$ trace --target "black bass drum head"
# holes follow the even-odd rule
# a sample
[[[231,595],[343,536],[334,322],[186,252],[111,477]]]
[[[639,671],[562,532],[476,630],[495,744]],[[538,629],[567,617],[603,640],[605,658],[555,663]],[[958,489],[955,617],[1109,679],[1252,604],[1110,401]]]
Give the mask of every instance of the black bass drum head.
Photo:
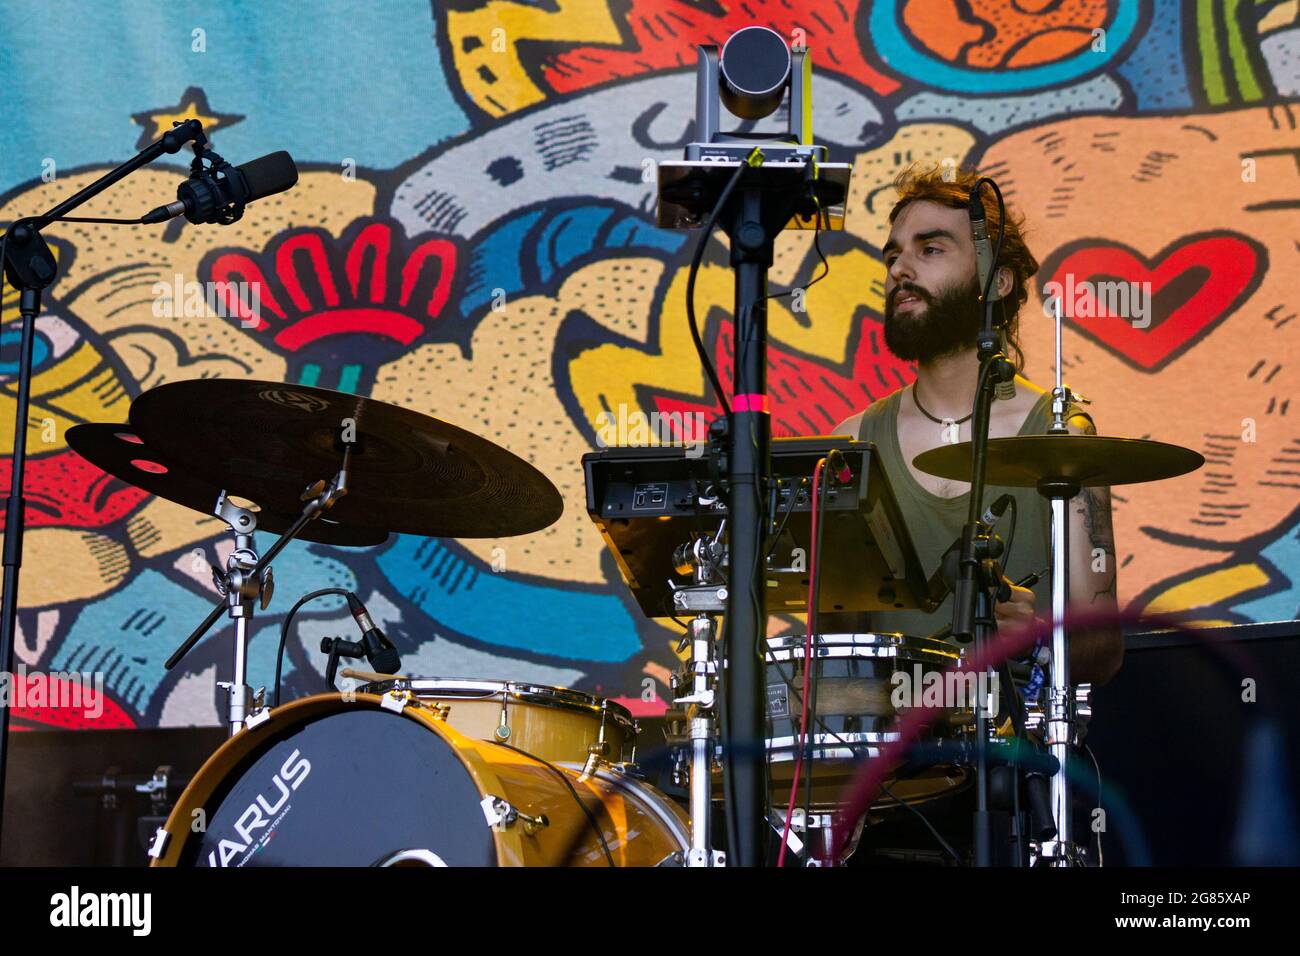
[[[436,866],[496,866],[496,848],[480,804],[483,797],[459,757],[441,737],[414,720],[378,708],[352,706],[276,731],[273,724],[252,733],[267,732],[267,739],[231,773],[207,803],[203,840],[191,840],[180,865],[207,867],[272,866],[370,866],[405,850],[425,851],[419,856]],[[190,828],[201,827],[197,815]]]

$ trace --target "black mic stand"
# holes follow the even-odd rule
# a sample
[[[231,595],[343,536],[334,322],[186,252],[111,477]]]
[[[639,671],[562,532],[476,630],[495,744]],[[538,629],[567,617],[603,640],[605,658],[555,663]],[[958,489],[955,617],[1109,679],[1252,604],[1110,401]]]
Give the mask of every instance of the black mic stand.
[[[767,274],[773,260],[774,239],[807,200],[800,179],[801,171],[752,165],[743,172],[721,222],[731,242],[731,263],[734,273],[734,381],[728,462],[730,583],[726,622],[728,679],[723,683],[728,759],[732,760],[734,824],[737,845],[730,848],[731,860],[739,866],[758,866],[765,858],[764,838],[767,830],[767,780],[761,741],[765,739],[766,568],[761,556],[766,542],[764,502],[771,480],[771,418],[766,385],[768,343],[767,320]]]
[[[997,265],[996,254],[980,296],[985,315],[977,340],[979,370],[972,414],[972,470],[967,522],[963,526],[957,578],[955,582],[952,635],[957,641],[968,644],[973,638],[976,655],[980,654],[996,627],[993,596],[1001,583],[1001,544],[982,519],[990,417],[997,384],[1014,379],[1016,369],[1001,350],[1001,333],[993,324],[993,302],[989,293],[996,279]],[[976,866],[993,866],[995,832],[1006,825],[1005,816],[989,808],[988,749],[988,720],[986,702],[981,699],[976,711],[977,805],[973,825],[973,845]],[[977,202],[979,186],[992,180],[983,179],[977,186],[972,203]]]
[[[12,681],[25,510],[23,490],[35,326],[41,307],[41,294],[57,277],[57,262],[39,231],[48,223],[60,219],[137,170],[165,154],[176,154],[186,143],[207,144],[200,121],[191,119],[178,124],[129,160],[40,216],[22,218],[14,222],[0,239],[3,249],[3,267],[8,280],[20,293],[21,335],[17,377],[17,396],[11,470],[11,485],[5,508],[2,596],[0,600],[0,664],[8,680]],[[0,840],[2,830],[10,707],[0,707]]]

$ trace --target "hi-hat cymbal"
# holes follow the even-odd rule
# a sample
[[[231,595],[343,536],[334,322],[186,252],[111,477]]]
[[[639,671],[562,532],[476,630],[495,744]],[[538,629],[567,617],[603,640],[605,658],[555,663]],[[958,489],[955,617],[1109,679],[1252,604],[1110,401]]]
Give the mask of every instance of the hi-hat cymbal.
[[[157,496],[203,513],[213,514],[221,489],[220,485],[191,474],[175,466],[145,443],[128,424],[95,424],[77,425],[67,431],[67,441],[71,448],[94,465],[125,482]],[[334,545],[365,546],[383,543],[388,537],[386,531],[359,526],[344,526],[327,513],[305,525],[298,537],[305,540]],[[288,515],[258,505],[257,516],[258,530],[278,535],[288,529],[300,512]]]
[[[352,449],[346,494],[328,512],[340,524],[434,537],[497,537],[531,533],[551,525],[562,515],[563,500],[552,482],[527,462],[486,439],[438,419],[385,402],[327,389],[273,382],[210,378],[165,384],[140,395],[131,405],[130,420],[135,431],[168,458],[230,490],[281,512],[298,508],[303,488],[318,480],[330,480],[342,466],[345,441]]]
[[[1203,456],[1188,448],[1156,441],[1102,436],[1067,434],[1050,434],[989,439],[988,446],[986,480],[989,485],[1037,488],[1042,482],[1063,481],[1085,487],[1111,486],[1146,482],[1175,477],[1192,471],[1204,464]],[[916,456],[912,464],[921,471],[950,480],[969,482],[972,468],[972,443],[966,442],[931,449]]]

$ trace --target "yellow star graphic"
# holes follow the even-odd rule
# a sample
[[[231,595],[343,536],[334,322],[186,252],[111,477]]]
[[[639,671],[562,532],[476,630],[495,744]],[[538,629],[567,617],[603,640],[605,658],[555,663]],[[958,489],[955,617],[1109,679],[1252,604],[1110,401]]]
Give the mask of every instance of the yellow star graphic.
[[[202,123],[206,134],[211,138],[214,131],[231,126],[243,120],[244,115],[219,113],[210,108],[204,91],[199,87],[189,87],[182,95],[178,104],[133,114],[131,119],[143,129],[135,149],[142,149],[172,128],[174,124],[190,119],[197,119]]]

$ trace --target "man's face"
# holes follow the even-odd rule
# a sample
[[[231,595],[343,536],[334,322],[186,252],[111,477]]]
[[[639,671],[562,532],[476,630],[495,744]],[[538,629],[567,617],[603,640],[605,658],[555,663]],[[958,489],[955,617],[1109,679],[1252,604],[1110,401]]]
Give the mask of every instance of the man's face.
[[[925,201],[914,201],[905,206],[894,222],[884,249],[884,259],[887,267],[884,333],[886,345],[899,359],[924,363],[974,346],[982,320],[968,212]]]

